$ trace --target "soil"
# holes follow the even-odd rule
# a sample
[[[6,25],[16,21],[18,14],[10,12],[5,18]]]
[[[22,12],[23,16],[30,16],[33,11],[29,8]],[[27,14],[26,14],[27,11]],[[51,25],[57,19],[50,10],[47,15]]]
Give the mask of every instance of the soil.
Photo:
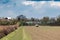
[[[29,26],[24,28],[27,28],[25,29],[30,35],[32,39],[33,40],[60,40],[60,27],[58,28],[54,28],[56,27],[52,28],[52,27],[47,28],[43,27],[45,28],[41,27]]]

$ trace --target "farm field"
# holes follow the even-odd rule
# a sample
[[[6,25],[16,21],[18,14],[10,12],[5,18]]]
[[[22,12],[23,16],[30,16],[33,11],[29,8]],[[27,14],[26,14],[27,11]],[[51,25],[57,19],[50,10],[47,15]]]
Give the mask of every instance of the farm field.
[[[4,37],[1,39],[0,40],[60,40],[60,27],[56,26],[51,26],[53,27],[49,26],[41,26],[37,27],[33,26],[24,26],[20,27],[16,30],[13,32],[9,34],[5,37]]]
[[[38,27],[32,26],[30,27],[29,25],[28,28],[27,26],[25,30],[31,35],[32,40],[60,40],[60,27],[56,26],[51,26],[53,27],[49,26],[42,26]]]

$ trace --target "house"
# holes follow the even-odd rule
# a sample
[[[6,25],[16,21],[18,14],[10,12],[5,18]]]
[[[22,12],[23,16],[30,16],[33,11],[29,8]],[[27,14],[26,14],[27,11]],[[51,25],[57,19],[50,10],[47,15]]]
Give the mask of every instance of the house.
[[[11,17],[7,17],[4,19],[13,19]]]

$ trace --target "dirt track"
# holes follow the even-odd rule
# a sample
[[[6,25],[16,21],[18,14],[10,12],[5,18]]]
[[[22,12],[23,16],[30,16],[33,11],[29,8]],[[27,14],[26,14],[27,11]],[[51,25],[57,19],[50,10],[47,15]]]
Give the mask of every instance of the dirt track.
[[[60,27],[40,27],[28,26],[27,28],[26,26],[26,30],[31,36],[32,40],[60,40]]]

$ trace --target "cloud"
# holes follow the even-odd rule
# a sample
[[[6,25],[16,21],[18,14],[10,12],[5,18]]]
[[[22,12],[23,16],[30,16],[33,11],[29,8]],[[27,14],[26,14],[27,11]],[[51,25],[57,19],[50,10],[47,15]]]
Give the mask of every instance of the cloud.
[[[22,2],[22,4],[27,5],[34,5],[36,3],[34,2],[29,1],[26,1]]]
[[[52,1],[54,2],[50,2],[51,7],[60,7],[60,2],[56,2]]]
[[[25,1],[21,3],[26,6],[28,6],[30,5],[31,6],[34,8],[38,9],[42,7],[46,2],[44,1],[39,2],[33,1]]]
[[[32,5],[39,4],[43,4],[41,5],[45,4],[45,1],[38,2],[32,1],[26,1],[22,2],[22,4],[27,5]]]
[[[22,2],[23,5],[27,6],[31,5],[30,6],[36,9],[47,8],[48,8],[51,7],[49,8],[55,7],[56,8],[60,7],[60,2],[52,1],[38,1],[40,2],[34,1],[26,1]]]

